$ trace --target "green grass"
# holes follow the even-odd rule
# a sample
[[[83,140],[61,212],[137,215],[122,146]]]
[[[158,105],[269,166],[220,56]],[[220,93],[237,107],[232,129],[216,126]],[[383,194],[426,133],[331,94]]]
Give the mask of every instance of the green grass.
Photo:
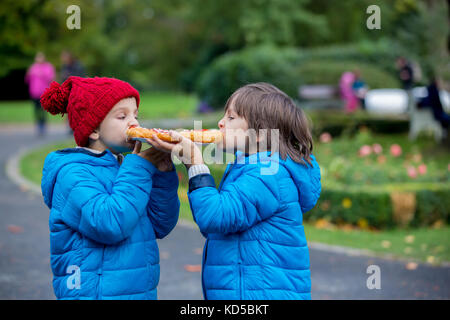
[[[148,92],[141,93],[141,101],[139,109],[139,118],[146,120],[168,118],[187,118],[192,117],[195,113],[198,101],[196,96],[182,93],[170,93]]]
[[[170,93],[154,92],[143,92],[141,95],[141,101],[139,109],[139,118],[143,120],[147,120],[169,118],[187,118],[192,117],[195,113],[198,100],[194,95],[190,95],[174,92]],[[34,107],[32,101],[4,101],[0,102],[0,124],[13,123],[33,123],[34,119]],[[67,116],[61,117],[60,115],[54,116],[48,114],[48,120],[52,123],[63,123]]]
[[[55,144],[47,145],[41,148],[39,148],[28,153],[20,160],[20,169],[23,176],[37,185],[41,185],[42,171],[43,167],[46,156],[51,152],[57,150],[71,147],[75,147],[76,145],[73,139],[68,139]]]
[[[371,231],[334,229],[334,230],[318,228],[311,224],[305,222],[305,231],[308,241],[337,245],[369,250],[377,254],[383,255],[387,254],[402,258],[409,258],[415,260],[437,264],[450,261],[450,249],[449,245],[450,235],[450,226],[444,226],[437,228],[399,229],[375,232]]]
[[[398,229],[374,232],[374,231],[331,229],[320,228],[310,223],[305,223],[306,236],[308,241],[330,244],[370,250],[377,254],[390,254],[399,257],[437,264],[441,262],[450,261],[450,249],[449,245],[450,235],[450,226],[444,226],[437,228],[406,229]],[[21,160],[20,167],[23,175],[28,179],[40,186],[42,170],[45,158],[49,152],[60,149],[70,147],[74,147],[75,143],[70,139],[53,145],[49,145],[33,151],[25,155]],[[178,192],[181,203],[180,217],[185,220],[192,221],[192,216],[187,197],[186,170],[181,166],[177,166],[177,170],[182,177],[182,182]],[[220,179],[217,175],[216,180]]]
[[[13,123],[11,124],[22,123],[34,123],[34,106],[32,100],[28,101],[0,101],[0,124],[6,124]],[[64,123],[65,118],[58,116],[53,116],[50,114],[48,114],[47,118],[50,123]]]

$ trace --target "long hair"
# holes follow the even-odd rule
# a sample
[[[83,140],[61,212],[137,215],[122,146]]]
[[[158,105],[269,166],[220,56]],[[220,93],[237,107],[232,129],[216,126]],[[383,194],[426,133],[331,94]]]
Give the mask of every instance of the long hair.
[[[267,131],[267,149],[271,150],[271,129],[279,129],[279,151],[280,157],[285,161],[288,155],[293,161],[300,163],[304,163],[303,158],[311,165],[310,155],[313,149],[313,141],[308,120],[302,109],[298,107],[289,96],[275,86],[268,83],[261,82],[246,85],[235,91],[229,98],[225,106],[225,113],[233,102],[233,107],[236,113],[247,121],[249,129],[254,129],[258,136],[265,128]]]

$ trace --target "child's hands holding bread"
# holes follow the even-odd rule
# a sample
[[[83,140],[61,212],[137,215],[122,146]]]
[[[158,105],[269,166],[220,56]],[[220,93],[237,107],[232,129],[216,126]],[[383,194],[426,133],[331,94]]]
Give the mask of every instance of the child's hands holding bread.
[[[171,171],[173,168],[173,164],[169,153],[164,152],[157,149],[153,147],[151,147],[141,152],[142,142],[136,141],[134,149],[132,153],[138,155],[152,163],[159,171]]]
[[[169,133],[172,139],[179,142],[175,143],[170,143],[162,140],[157,136],[155,135],[151,138],[147,138],[148,142],[158,149],[169,154],[169,159],[171,153],[178,157],[185,165],[189,169],[190,166],[199,164],[203,164],[203,159],[201,151],[198,147],[192,140],[185,137],[179,133],[171,130]]]

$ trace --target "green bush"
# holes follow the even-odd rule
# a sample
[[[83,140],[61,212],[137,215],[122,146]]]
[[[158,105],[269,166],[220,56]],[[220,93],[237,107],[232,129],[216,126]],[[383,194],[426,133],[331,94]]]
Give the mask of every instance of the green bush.
[[[319,201],[311,211],[304,215],[305,221],[315,221],[319,219],[327,219],[334,223],[349,223],[353,225],[366,225],[374,227],[378,229],[389,229],[397,226],[412,227],[430,226],[439,221],[447,224],[450,223],[450,215],[448,209],[450,205],[450,184],[439,184],[437,182],[431,190],[427,184],[416,186],[414,191],[409,190],[408,186],[398,186],[395,191],[387,189],[372,190],[373,188],[362,186],[355,188],[350,188],[347,186],[336,186],[323,188]],[[395,202],[391,196],[392,192],[399,193],[410,194],[415,201],[412,218],[403,221],[396,217]],[[398,209],[397,215],[402,216],[402,209]],[[406,214],[408,209],[403,209]]]
[[[381,69],[377,66],[356,61],[346,60],[337,61],[333,60],[323,60],[313,59],[304,62],[298,67],[297,71],[302,82],[306,84],[323,84],[338,85],[341,75],[345,72],[359,70],[362,78],[371,89],[378,88],[390,88],[399,87],[399,83],[397,79],[388,72]]]
[[[366,48],[360,45],[336,47],[301,50],[297,48],[278,48],[270,46],[255,47],[225,54],[215,59],[200,76],[196,85],[196,91],[199,97],[214,108],[222,108],[229,96],[237,89],[245,84],[264,81],[274,84],[293,98],[297,98],[298,86],[304,84],[337,84],[342,72],[360,69],[363,76],[371,88],[390,87],[395,87],[399,85],[395,77],[395,57],[384,49],[379,52],[375,50],[385,47],[370,46]]]
[[[292,66],[295,60],[296,54],[296,50],[292,49],[284,49],[282,50],[267,46],[245,50],[234,53],[228,53],[216,59],[212,64],[201,76],[197,84],[197,93],[200,98],[216,109],[223,107],[230,95],[238,88],[246,84],[256,82],[269,82],[281,88],[288,94],[292,96],[296,96],[298,81],[294,80],[296,76]]]
[[[394,45],[388,41],[381,40],[376,42],[362,42],[354,44],[340,45],[334,45],[309,49],[301,51],[300,60],[306,61],[311,60],[315,60],[324,61],[329,60],[339,62],[351,61],[373,65],[389,73],[393,76],[396,76],[397,72],[395,62],[396,62],[396,58],[399,54],[398,50],[395,45]]]
[[[312,124],[312,131],[315,136],[319,136],[322,132],[327,132],[334,136],[339,136],[344,133],[347,134],[353,134],[357,132],[360,127],[364,126],[374,133],[406,133],[409,129],[409,121],[406,117],[400,116],[391,116],[370,114],[362,111],[358,111],[352,114],[345,114],[339,111],[333,111],[329,110],[326,112],[320,111],[307,110],[306,113]]]

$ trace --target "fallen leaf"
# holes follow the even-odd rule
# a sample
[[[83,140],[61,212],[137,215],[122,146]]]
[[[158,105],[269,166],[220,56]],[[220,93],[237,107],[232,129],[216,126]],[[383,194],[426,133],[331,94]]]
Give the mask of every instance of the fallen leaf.
[[[18,234],[23,232],[25,230],[22,227],[14,225],[8,225],[8,231],[14,234]]]
[[[414,262],[408,262],[405,266],[407,270],[416,270],[418,266],[418,264]]]
[[[169,252],[165,251],[161,251],[160,254],[160,258],[166,260],[170,257],[170,256]]]
[[[412,253],[412,248],[410,247],[405,247],[404,252],[405,254],[409,254]]]
[[[184,269],[189,272],[201,272],[202,268],[203,267],[199,264],[200,265],[194,265],[186,264],[188,265],[184,265]]]
[[[390,248],[391,246],[391,242],[386,240],[384,240],[381,242],[381,246],[384,248]]]
[[[433,223],[432,228],[438,229],[444,226],[444,224],[443,220],[437,220],[437,221]]]
[[[413,243],[415,239],[415,236],[413,235],[407,235],[404,239],[405,242],[408,243]]]
[[[433,256],[428,256],[426,259],[427,262],[431,264],[435,263],[436,262],[436,258]]]
[[[318,229],[331,229],[335,226],[327,220],[322,218],[320,219],[318,219],[315,223],[315,227]]]

